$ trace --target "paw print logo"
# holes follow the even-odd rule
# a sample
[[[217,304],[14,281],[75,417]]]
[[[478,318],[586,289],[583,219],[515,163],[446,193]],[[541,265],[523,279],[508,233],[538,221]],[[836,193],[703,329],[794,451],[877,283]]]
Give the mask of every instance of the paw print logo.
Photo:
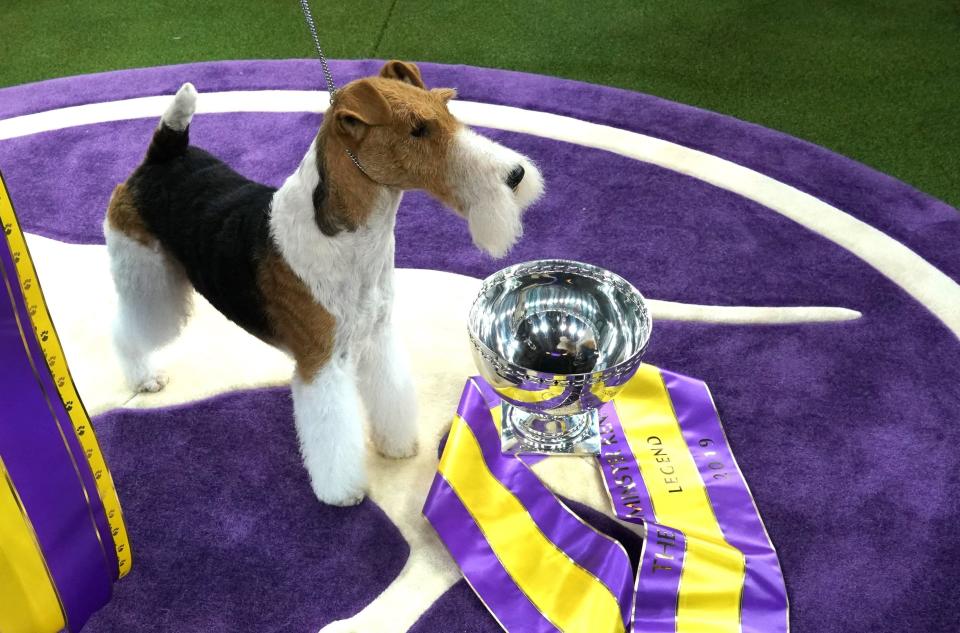
[[[23,281],[23,286],[24,290],[28,290],[31,289],[33,282],[32,278],[28,278]]]
[[[47,342],[49,338],[49,330],[45,330],[40,333],[40,340],[43,342]]]
[[[99,481],[101,478],[103,473],[102,469],[99,469],[94,472],[95,480]]]
[[[65,384],[65,377],[60,377],[58,378],[56,383],[58,388],[62,388]]]
[[[12,224],[7,222],[4,226],[4,230],[5,234],[9,236],[10,235],[12,234]]]
[[[29,312],[30,316],[34,316],[36,313],[37,309],[37,305],[31,305],[29,308]]]
[[[72,400],[69,400],[65,402],[65,408],[67,412],[73,411],[72,410],[74,404]],[[82,433],[78,431],[78,434],[82,435],[84,433]]]
[[[47,358],[47,361],[48,367],[52,369],[54,365],[55,365],[57,361],[57,357],[55,356],[51,356]]]
[[[19,263],[20,259],[20,252],[16,250],[13,254],[14,263]]]
[[[86,432],[86,428],[85,425],[81,425],[77,427],[77,435],[80,436],[84,436]],[[72,403],[71,401],[71,405],[72,407]]]
[[[85,456],[89,461],[92,457],[94,452],[92,448],[88,448],[85,452]]]

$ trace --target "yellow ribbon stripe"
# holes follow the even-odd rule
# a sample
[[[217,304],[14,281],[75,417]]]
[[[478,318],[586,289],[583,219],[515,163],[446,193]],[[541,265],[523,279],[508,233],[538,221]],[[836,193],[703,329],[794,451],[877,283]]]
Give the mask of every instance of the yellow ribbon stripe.
[[[439,467],[440,472],[462,501],[506,571],[544,617],[563,632],[620,633],[624,628],[616,598],[600,580],[579,566],[543,534],[519,500],[492,474],[483,458],[479,444],[468,424],[457,415]]]
[[[65,629],[65,616],[30,521],[4,465],[0,459],[0,631],[25,633],[59,631]]]
[[[104,506],[117,554],[119,567],[118,574],[121,578],[129,572],[132,562],[127,532],[114,483],[107,467],[86,411],[83,406],[66,362],[65,356],[47,307],[25,240],[3,182],[0,177],[0,225],[3,229],[14,260],[17,274],[38,342],[71,421],[74,431],[87,459],[96,483],[96,491]]]
[[[700,474],[683,436],[660,372],[655,366],[642,365],[636,376],[627,384],[617,398],[616,405],[629,446],[636,458],[650,495],[657,522],[683,531],[687,538],[687,547],[680,579],[676,627],[677,633],[739,633],[741,599],[745,575],[744,555],[725,541]]]
[[[507,397],[516,401],[521,402],[535,404],[550,400],[562,395],[565,389],[564,385],[552,385],[544,389],[536,391],[528,391],[515,387],[500,388],[498,391]]]

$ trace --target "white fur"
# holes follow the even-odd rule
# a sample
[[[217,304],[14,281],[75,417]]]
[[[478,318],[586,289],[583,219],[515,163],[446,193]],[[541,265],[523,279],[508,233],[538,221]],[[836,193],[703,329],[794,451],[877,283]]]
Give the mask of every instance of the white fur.
[[[161,118],[161,124],[166,126],[176,131],[184,131],[190,123],[196,108],[197,91],[191,83],[184,83],[176,94],[173,100],[167,108]]]
[[[113,279],[118,295],[118,309],[114,325],[114,342],[128,386],[135,391],[156,392],[165,386],[167,379],[153,368],[150,361],[152,353],[176,338],[189,316],[192,308],[192,288],[181,268],[167,256],[156,248],[150,248],[115,230],[105,221],[104,230]]]
[[[322,368],[309,382],[304,382],[295,374],[292,383],[295,423],[302,457],[310,478],[312,488],[318,499],[326,503],[341,506],[355,505],[364,499],[367,484],[361,419],[353,368],[348,358],[342,359],[337,357]]]
[[[521,217],[524,210],[541,196],[544,188],[541,174],[534,164],[526,157],[473,132],[466,127],[457,132],[450,154],[451,181],[462,212],[467,218],[470,232],[475,245],[496,257],[504,256],[523,234]],[[525,174],[515,193],[505,185],[507,176],[518,164],[524,168]]]
[[[307,384],[295,378],[293,391],[296,425],[302,453],[316,496],[327,503],[346,506],[359,500],[365,483],[359,413],[356,405],[358,388],[368,414],[372,440],[379,452],[388,457],[410,457],[417,452],[416,402],[414,384],[391,322],[395,244],[393,231],[402,191],[383,186],[364,226],[328,237],[316,225],[312,194],[319,181],[315,142],[295,170],[273,197],[270,220],[271,235],[285,261],[310,290],[314,299],[336,318],[333,361]],[[505,254],[522,233],[520,219],[523,209],[543,194],[543,179],[533,163],[523,156],[465,129],[457,133],[448,169],[475,242],[497,257]],[[504,184],[508,175],[519,163],[526,173],[515,193]]]
[[[312,144],[298,168],[284,183],[273,197],[270,224],[272,236],[282,255],[291,268],[308,286],[315,300],[337,319],[336,346],[342,350],[358,344],[388,315],[393,298],[394,228],[401,192],[395,189],[381,188],[380,198],[369,215],[367,224],[354,231],[343,231],[333,237],[325,236],[315,223],[312,193],[319,180],[316,164],[315,148]]]
[[[393,458],[411,457],[417,453],[417,409],[414,384],[410,374],[406,352],[401,348],[391,325],[387,325],[372,336],[365,346],[358,365],[358,384],[368,415],[373,443],[382,455]]]
[[[330,237],[320,232],[315,222],[312,192],[319,180],[313,144],[297,169],[274,195],[270,219],[271,233],[284,259],[310,290],[315,300],[337,319],[333,356],[336,371],[325,367],[310,385],[294,386],[295,418],[302,451],[315,493],[324,502],[345,506],[358,501],[363,469],[361,417],[356,407],[357,391],[355,372],[360,374],[361,393],[369,415],[373,441],[382,454],[392,457],[408,457],[416,453],[416,402],[405,356],[397,345],[391,324],[394,266],[394,227],[401,191],[383,187],[365,226]],[[345,471],[339,478],[329,472],[331,455]],[[320,396],[325,386],[331,386],[332,375],[343,381]],[[342,449],[329,445],[340,441],[347,442]],[[331,423],[338,427],[338,433],[328,433]]]

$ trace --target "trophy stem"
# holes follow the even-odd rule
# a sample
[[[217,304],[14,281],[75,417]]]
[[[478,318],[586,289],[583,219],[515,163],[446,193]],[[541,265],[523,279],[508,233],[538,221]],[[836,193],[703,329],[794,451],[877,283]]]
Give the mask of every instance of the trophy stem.
[[[501,433],[501,451],[508,454],[569,455],[600,454],[599,412],[596,408],[577,414],[562,416],[528,412],[503,401],[502,406]]]

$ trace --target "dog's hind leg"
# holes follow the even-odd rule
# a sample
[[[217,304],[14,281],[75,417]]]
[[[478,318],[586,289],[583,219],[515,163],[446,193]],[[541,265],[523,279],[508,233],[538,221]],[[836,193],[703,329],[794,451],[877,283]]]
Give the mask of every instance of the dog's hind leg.
[[[189,316],[192,305],[192,288],[181,267],[144,234],[131,230],[131,226],[116,222],[118,214],[114,212],[115,201],[123,191],[119,188],[114,195],[104,228],[112,275],[118,297],[118,309],[114,323],[113,340],[128,386],[138,392],[156,392],[163,388],[168,380],[155,370],[151,363],[151,354],[176,338]]]

